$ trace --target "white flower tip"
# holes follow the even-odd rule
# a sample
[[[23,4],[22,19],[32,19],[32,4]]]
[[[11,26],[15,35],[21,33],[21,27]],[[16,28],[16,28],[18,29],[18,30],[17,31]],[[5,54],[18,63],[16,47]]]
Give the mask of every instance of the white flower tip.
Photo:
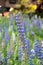
[[[34,52],[34,49],[32,49],[31,52]]]

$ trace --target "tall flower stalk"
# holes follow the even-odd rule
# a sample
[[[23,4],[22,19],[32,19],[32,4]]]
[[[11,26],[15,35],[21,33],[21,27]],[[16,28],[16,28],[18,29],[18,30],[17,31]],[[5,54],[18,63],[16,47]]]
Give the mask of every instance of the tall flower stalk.
[[[26,53],[27,57],[30,53],[30,43],[28,39],[26,39],[25,31],[24,26],[22,19],[22,16],[20,17],[21,14],[18,14],[16,17],[16,23],[19,34],[21,41],[22,43],[23,41],[24,52],[25,50],[24,54],[25,52],[24,56]],[[22,57],[23,57],[23,56],[22,55]],[[28,59],[29,59],[29,58],[28,57]]]

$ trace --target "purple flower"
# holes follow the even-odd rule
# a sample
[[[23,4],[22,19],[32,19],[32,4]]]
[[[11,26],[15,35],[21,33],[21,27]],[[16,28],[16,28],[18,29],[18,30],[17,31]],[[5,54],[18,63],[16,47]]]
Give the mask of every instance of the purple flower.
[[[27,30],[26,25],[27,27],[27,21],[25,19],[24,24],[25,35],[26,33],[27,35]]]
[[[8,43],[10,39],[10,37],[8,33],[9,32],[5,32],[5,37],[6,43]]]
[[[21,40],[23,40],[24,37],[25,39],[25,34],[24,27],[20,27],[22,28],[18,28],[19,35]]]
[[[26,39],[25,31],[24,27],[24,23],[22,21],[18,21],[18,19],[21,19],[19,17],[21,16],[18,17],[17,15],[17,22],[16,22],[19,34],[21,40],[25,45],[25,47],[27,50],[28,55],[30,55],[30,43],[28,39]]]
[[[30,41],[29,40],[25,38],[24,40],[25,48],[27,49],[27,53],[30,57]]]
[[[34,60],[35,54],[35,53],[34,49],[32,49],[29,57],[29,59],[31,62],[33,58]]]
[[[21,41],[25,38],[25,34],[24,25],[22,21],[22,20],[19,15],[16,15],[16,23],[19,34]]]
[[[41,30],[41,27],[42,21],[38,19],[37,22],[38,31],[39,30]]]
[[[34,65],[32,61],[34,59],[35,55],[35,53],[33,49],[32,48],[29,58],[29,63],[30,65]]]
[[[34,46],[35,53],[37,58],[41,59],[42,53],[42,48],[38,41],[35,41]]]
[[[43,51],[42,54],[41,58],[43,61]]]
[[[21,61],[23,59],[21,59],[23,55],[23,48],[25,47],[21,46],[20,46],[18,50],[18,60]]]

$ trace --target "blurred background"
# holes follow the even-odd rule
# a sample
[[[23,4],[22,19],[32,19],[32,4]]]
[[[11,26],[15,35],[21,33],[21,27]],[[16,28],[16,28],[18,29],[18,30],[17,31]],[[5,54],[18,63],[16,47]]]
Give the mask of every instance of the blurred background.
[[[26,14],[32,13],[36,13],[41,15],[42,17],[43,11],[43,0],[0,0],[0,13],[7,12],[9,12],[9,10],[11,7],[15,9],[13,10],[21,10],[23,12],[24,10]]]

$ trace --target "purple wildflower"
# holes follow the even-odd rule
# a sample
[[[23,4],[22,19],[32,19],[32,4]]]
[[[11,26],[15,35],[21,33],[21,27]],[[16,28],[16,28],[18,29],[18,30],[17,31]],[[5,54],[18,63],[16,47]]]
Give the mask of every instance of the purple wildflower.
[[[25,34],[27,34],[27,31],[28,33],[26,26],[27,28],[27,20],[24,21],[24,26]]]
[[[30,55],[30,41],[29,40],[25,38],[24,41],[25,47],[27,50],[28,55]]]
[[[37,21],[37,24],[38,30],[41,30],[41,26],[42,22],[39,18]]]
[[[37,58],[41,59],[42,53],[42,48],[38,41],[35,41],[34,46],[35,53]]]
[[[23,22],[21,21],[19,22],[20,17],[19,19],[20,15],[19,17],[17,15],[17,20],[16,21],[18,22],[16,22],[18,30],[20,37],[21,41],[25,44],[25,48],[26,48],[28,52],[27,52],[30,56],[30,44],[29,40],[26,39],[25,31]]]
[[[16,23],[17,27],[20,37],[20,38],[22,41],[24,37],[25,39],[25,33],[24,26],[22,20],[21,20],[19,15],[16,15]]]
[[[8,33],[9,32],[5,32],[5,37],[6,43],[8,43],[10,39],[10,37]]]
[[[20,48],[19,46],[18,55],[18,60],[21,61],[23,59],[21,59],[23,55],[23,49],[24,47],[22,45]]]

